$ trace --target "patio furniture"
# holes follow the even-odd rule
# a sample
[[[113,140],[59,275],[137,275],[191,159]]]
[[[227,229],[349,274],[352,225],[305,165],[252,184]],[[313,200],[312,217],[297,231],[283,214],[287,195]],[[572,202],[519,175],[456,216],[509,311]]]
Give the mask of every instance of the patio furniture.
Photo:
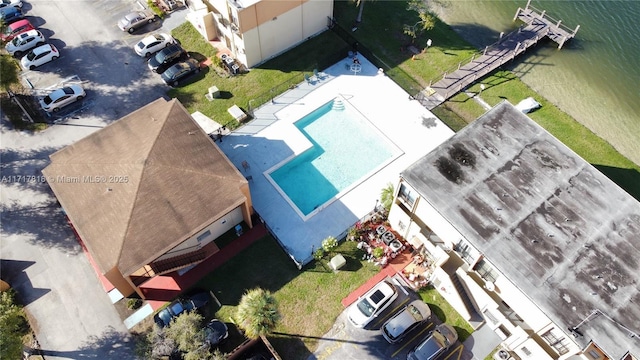
[[[314,85],[317,81],[318,80],[314,77],[316,76],[309,76],[308,74],[304,74],[304,77],[307,83],[311,85]]]
[[[322,80],[327,77],[327,74],[323,72],[320,72],[316,69],[313,70],[314,75],[318,80]]]
[[[234,104],[232,107],[228,108],[228,112],[233,118],[239,122],[241,122],[247,118],[247,114],[241,109],[236,105]]]
[[[361,64],[357,63],[352,63],[350,67],[350,71],[351,71],[355,74],[353,75],[357,75],[357,73],[361,72]]]

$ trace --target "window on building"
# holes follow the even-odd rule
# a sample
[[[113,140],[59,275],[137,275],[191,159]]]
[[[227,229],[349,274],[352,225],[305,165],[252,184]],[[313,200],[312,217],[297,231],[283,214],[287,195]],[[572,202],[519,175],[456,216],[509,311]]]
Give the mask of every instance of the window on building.
[[[541,335],[541,338],[545,340],[554,350],[558,352],[559,355],[563,355],[569,351],[566,341],[565,337],[559,336],[555,333],[553,328]]]
[[[412,207],[415,202],[417,196],[416,196],[415,192],[411,191],[411,189],[403,184],[401,184],[398,194],[398,197],[403,201],[410,207]]]
[[[488,310],[485,310],[483,313],[488,320],[494,325],[498,323],[498,319]]]
[[[468,243],[461,239],[456,246],[456,252],[458,252],[464,261],[468,263],[468,264],[472,264],[474,261],[472,254],[473,253],[472,248]]]
[[[591,359],[596,360],[601,358],[600,354],[595,350],[589,350],[588,353]]]
[[[511,334],[507,329],[505,326],[501,325],[498,328],[502,333],[507,338],[511,336]]]
[[[498,276],[497,271],[484,259],[480,259],[474,267],[474,270],[485,280],[491,282],[495,282]]]
[[[405,224],[401,221],[399,221],[398,224],[398,228],[400,231],[404,231],[406,228]]]
[[[211,236],[211,232],[212,231],[208,230],[206,231],[197,237],[198,243],[201,243],[209,237]]]
[[[530,350],[526,347],[522,347],[521,350],[526,356],[531,356],[532,354]]]

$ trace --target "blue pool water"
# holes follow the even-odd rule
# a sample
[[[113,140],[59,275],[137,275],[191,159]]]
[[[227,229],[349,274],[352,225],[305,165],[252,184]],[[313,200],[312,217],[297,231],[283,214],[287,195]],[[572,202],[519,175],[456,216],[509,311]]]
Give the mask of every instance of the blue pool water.
[[[312,142],[313,146],[301,154],[285,163],[269,174],[272,179],[297,207],[300,212],[306,216],[344,190],[362,181],[373,171],[392,158],[394,149],[361,114],[347,104],[343,107],[340,99],[335,105],[333,100],[300,119],[294,125]]]

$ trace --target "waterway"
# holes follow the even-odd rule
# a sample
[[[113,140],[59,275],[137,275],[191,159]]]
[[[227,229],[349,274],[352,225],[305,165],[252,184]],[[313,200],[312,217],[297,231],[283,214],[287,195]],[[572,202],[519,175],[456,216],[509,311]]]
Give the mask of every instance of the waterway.
[[[595,1],[557,1],[532,1],[531,5],[540,10],[546,10],[547,14],[572,29],[581,25],[576,37],[559,50],[554,42],[543,43],[519,59],[514,71],[525,83],[611,144],[621,153],[636,163],[640,165],[640,38],[638,20],[640,16],[640,1],[634,0],[618,1],[599,0]],[[506,0],[495,1],[485,0],[437,0],[431,4],[438,15],[472,44],[481,47],[497,41],[500,32],[509,32],[518,26],[512,21],[517,8],[526,6],[526,1]]]

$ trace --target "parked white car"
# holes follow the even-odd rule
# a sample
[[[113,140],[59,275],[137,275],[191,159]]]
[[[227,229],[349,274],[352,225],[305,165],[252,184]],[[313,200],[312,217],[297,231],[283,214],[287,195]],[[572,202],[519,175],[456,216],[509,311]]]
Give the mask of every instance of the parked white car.
[[[24,53],[33,48],[40,46],[44,44],[46,40],[40,31],[36,30],[29,30],[29,31],[22,33],[18,35],[6,45],[6,49],[9,54],[17,57],[21,57]]]
[[[54,45],[50,44],[45,44],[31,50],[28,54],[21,58],[21,64],[24,70],[28,70],[26,69],[32,70],[39,66],[56,59],[59,58],[60,54]]]
[[[58,89],[57,89],[52,92],[40,100],[40,104],[43,110],[50,112],[57,112],[63,107],[75,102],[83,99],[86,95],[85,91],[81,86],[74,84]]]
[[[347,311],[347,315],[350,322],[357,328],[363,328],[375,318],[397,298],[398,294],[394,285],[387,281],[383,280],[352,304]]]
[[[137,54],[142,57],[148,57],[169,45],[175,43],[174,39],[171,35],[164,33],[156,33],[148,36],[144,38],[135,45],[134,49]]]

